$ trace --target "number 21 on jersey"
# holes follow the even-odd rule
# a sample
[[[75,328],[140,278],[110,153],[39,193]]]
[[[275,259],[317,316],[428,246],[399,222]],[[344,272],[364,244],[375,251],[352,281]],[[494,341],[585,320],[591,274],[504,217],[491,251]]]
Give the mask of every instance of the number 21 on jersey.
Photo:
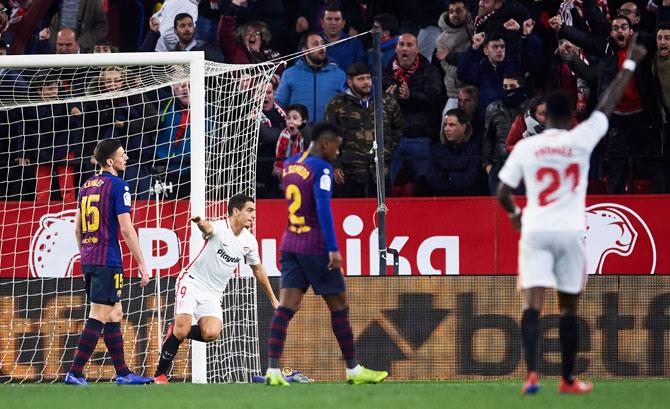
[[[578,163],[573,163],[566,167],[562,176],[558,169],[547,167],[543,167],[538,169],[535,176],[536,181],[540,183],[548,179],[549,183],[540,193],[538,198],[539,206],[545,206],[557,200],[557,197],[551,198],[549,197],[558,190],[563,183],[571,183],[571,191],[574,192],[579,184],[580,176],[580,168]]]

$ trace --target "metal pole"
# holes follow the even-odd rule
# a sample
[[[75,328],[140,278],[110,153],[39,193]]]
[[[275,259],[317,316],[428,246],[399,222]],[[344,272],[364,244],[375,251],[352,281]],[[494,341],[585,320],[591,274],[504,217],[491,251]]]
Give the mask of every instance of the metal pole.
[[[379,276],[386,275],[387,258],[386,237],[386,208],[385,203],[384,146],[383,105],[382,69],[381,36],[381,29],[375,28],[372,33],[373,35],[373,44],[374,62],[373,74],[375,117],[375,141],[372,148],[376,151],[375,161],[376,165],[377,198],[378,236],[379,258]]]
[[[161,296],[160,269],[155,269],[155,292],[156,296],[157,322],[158,326],[157,337],[159,348],[159,353],[162,352],[162,343],[163,331],[161,310],[162,310]],[[160,223],[161,219],[160,214],[160,200],[162,192],[162,188],[161,183],[157,180],[153,189],[155,194],[155,203],[156,225],[156,232],[160,227]]]
[[[150,189],[155,195],[156,232],[160,228],[161,218],[160,208],[161,204],[161,198],[167,194],[172,192],[172,182],[166,184],[157,173],[155,184]],[[161,294],[160,269],[156,267],[155,272],[155,293],[156,299],[157,321],[158,329],[156,334],[159,347],[159,354],[162,349],[163,330]]]

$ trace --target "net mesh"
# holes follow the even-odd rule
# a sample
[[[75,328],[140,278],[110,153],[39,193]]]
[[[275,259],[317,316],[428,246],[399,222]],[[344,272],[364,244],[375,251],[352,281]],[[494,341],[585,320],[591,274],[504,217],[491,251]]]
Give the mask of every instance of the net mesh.
[[[189,221],[196,198],[190,199],[192,183],[205,187],[205,202],[195,207],[206,210],[202,216],[214,220],[225,217],[225,200],[236,192],[254,196],[256,151],[259,117],[266,88],[274,72],[276,65],[227,65],[205,62],[204,135],[191,135],[192,107],[202,103],[192,99],[190,85],[193,81],[189,64],[151,65],[145,62],[121,66],[88,66],[83,56],[73,56],[82,60],[81,66],[33,68],[0,69],[0,251],[0,380],[8,382],[57,381],[69,370],[88,309],[78,259],[74,228],[79,186],[97,171],[91,155],[98,140],[109,138],[120,139],[129,159],[124,175],[133,196],[133,220],[148,268],[162,277],[143,289],[135,281],[137,267],[122,243],[124,269],[127,279],[123,291],[124,318],[122,322],[126,360],[132,371],[151,376],[155,370],[162,338],[173,315],[175,279],[188,260]],[[224,326],[221,340],[207,347],[207,377],[209,381],[244,382],[259,371],[255,281],[243,271],[232,280],[223,298]],[[90,381],[110,381],[115,372],[102,339],[85,370]],[[191,349],[184,343],[176,357],[172,375],[178,379],[191,379]],[[205,163],[191,163],[191,140],[205,137]],[[194,166],[204,167],[204,180],[190,180]]]

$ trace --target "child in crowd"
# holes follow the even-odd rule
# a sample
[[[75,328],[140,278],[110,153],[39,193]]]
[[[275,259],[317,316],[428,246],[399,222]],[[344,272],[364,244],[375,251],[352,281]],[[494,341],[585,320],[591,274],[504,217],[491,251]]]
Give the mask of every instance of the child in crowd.
[[[308,121],[308,112],[306,107],[301,104],[292,104],[286,110],[286,128],[280,134],[277,141],[276,154],[276,159],[272,174],[281,179],[283,160],[298,154],[304,151],[307,144],[305,140],[305,127]]]

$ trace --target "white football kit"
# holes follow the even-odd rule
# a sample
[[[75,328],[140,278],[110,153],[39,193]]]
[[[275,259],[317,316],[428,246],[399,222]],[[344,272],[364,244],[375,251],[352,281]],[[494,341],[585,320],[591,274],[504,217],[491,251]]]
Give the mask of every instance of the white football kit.
[[[192,314],[194,324],[203,316],[212,316],[222,319],[222,313],[221,304],[223,293],[231,277],[241,263],[252,265],[260,264],[257,240],[248,229],[244,228],[237,238],[225,220],[211,222],[214,229],[214,233],[207,237],[202,249],[188,267],[182,271],[177,281],[175,289],[175,314]]]
[[[515,189],[523,178],[526,189],[527,203],[522,215],[522,228],[519,249],[519,275],[522,288],[551,287],[565,293],[576,294],[581,292],[586,281],[586,257],[584,243],[586,226],[585,203],[591,152],[608,130],[608,119],[604,113],[596,110],[590,117],[571,130],[548,129],[538,135],[524,139],[517,143],[498,176],[501,181]]]

